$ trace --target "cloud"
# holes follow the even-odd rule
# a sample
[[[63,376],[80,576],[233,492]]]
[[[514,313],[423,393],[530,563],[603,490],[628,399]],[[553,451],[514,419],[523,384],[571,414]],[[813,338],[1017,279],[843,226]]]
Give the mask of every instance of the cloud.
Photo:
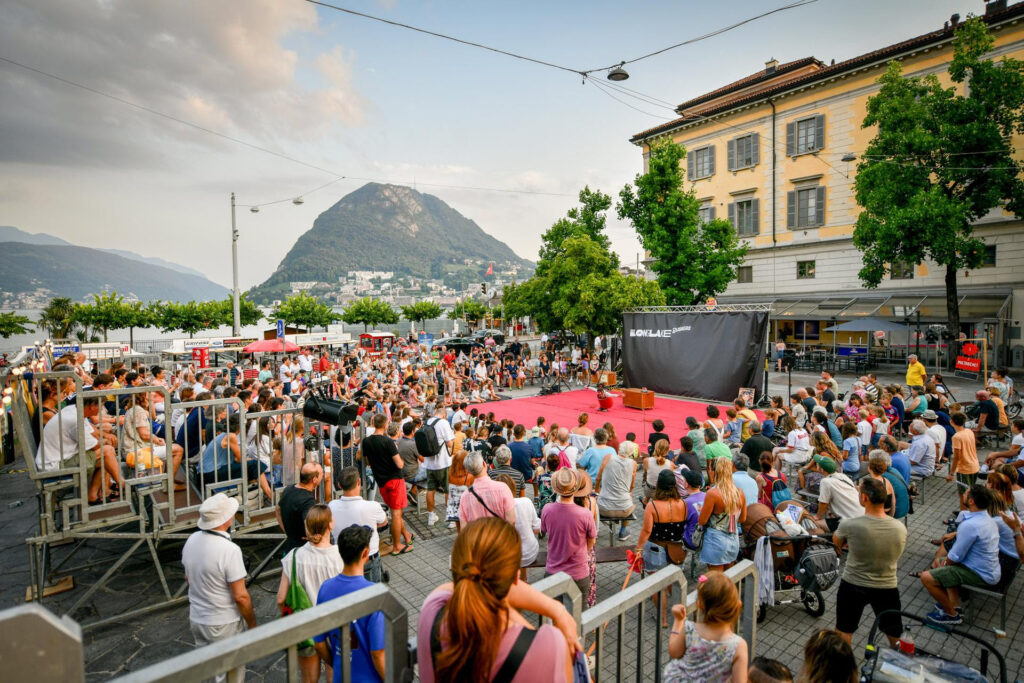
[[[325,136],[339,126],[361,125],[366,104],[353,85],[351,64],[355,55],[340,48],[303,57],[285,44],[297,35],[314,34],[319,30],[316,9],[307,3],[272,0],[183,0],[172,2],[135,2],[131,0],[8,0],[0,6],[0,40],[4,56],[125,99],[222,132],[270,146]],[[180,143],[218,149],[228,144],[201,132],[3,63],[0,69],[0,137],[0,161],[54,164],[159,166],[181,152]]]

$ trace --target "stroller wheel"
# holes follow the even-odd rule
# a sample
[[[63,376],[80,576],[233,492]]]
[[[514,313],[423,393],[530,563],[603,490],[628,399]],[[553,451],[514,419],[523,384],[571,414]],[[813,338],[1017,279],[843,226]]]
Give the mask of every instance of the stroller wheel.
[[[818,617],[824,613],[825,609],[825,603],[820,591],[816,590],[812,592],[803,592],[801,599],[805,609],[811,616]]]
[[[767,607],[766,603],[759,605],[756,619],[757,623],[762,623],[766,617]]]

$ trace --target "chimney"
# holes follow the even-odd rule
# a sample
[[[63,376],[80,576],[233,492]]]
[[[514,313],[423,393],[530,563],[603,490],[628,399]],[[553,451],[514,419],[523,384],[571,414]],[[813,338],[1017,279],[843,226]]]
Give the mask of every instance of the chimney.
[[[778,62],[774,57],[769,60],[765,62],[765,72],[767,76],[776,72],[778,64]]]
[[[985,16],[987,16],[1006,9],[1007,4],[1006,0],[986,0]]]
[[[960,15],[957,13],[953,13],[950,18],[951,27],[956,28],[960,21]]]

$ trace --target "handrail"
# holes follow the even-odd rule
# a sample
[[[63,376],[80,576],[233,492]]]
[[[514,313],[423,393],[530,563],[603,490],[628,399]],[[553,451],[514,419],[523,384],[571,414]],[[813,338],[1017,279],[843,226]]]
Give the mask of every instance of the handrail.
[[[742,609],[739,621],[739,633],[747,643],[749,656],[749,660],[754,660],[755,652],[757,621],[756,617],[757,609],[757,594],[758,572],[755,564],[748,560],[743,560],[725,571],[725,575],[737,584],[742,604]],[[696,607],[697,601],[697,590],[688,593],[686,601],[687,614],[696,619],[698,615]]]
[[[545,577],[531,586],[547,596],[560,601],[570,613],[577,625],[578,634],[582,637],[582,595],[574,580],[564,572],[559,572],[550,576]]]
[[[346,647],[349,642],[349,630],[354,621],[378,611],[383,612],[387,623],[385,653],[387,682],[396,683],[412,678],[406,645],[408,630],[408,612],[385,584],[374,584],[341,599],[330,600],[282,619],[276,619],[250,630],[117,678],[118,683],[189,683],[214,677],[283,650],[288,650],[289,680],[298,680],[296,645],[304,640],[338,628],[342,629],[341,640]],[[342,680],[351,680],[350,659],[343,657]]]

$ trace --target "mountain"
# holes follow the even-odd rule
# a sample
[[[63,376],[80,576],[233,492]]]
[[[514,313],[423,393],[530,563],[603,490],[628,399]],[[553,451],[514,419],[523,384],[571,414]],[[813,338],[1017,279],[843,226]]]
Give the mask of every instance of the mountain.
[[[269,279],[248,294],[253,301],[260,302],[286,294],[290,281],[314,281],[335,283],[350,270],[392,271],[399,275],[441,279],[445,273],[466,268],[466,259],[481,264],[481,276],[491,260],[497,272],[509,267],[530,268],[532,263],[516,255],[507,245],[484,232],[475,222],[463,216],[440,199],[404,186],[370,183],[347,195],[317,217],[309,231],[301,235]]]
[[[19,242],[0,242],[0,251],[4,256],[4,263],[0,271],[0,293],[9,294],[30,293],[40,289],[47,290],[55,296],[67,296],[80,301],[107,288],[126,296],[132,294],[144,301],[160,299],[177,301],[222,299],[228,295],[227,289],[204,278],[177,272],[160,266],[145,264],[100,250],[70,245],[44,245]]]
[[[18,242],[39,245],[51,245],[76,246],[58,237],[44,233],[29,233],[12,226],[0,226],[0,242]],[[158,257],[146,257],[131,251],[119,249],[98,249],[102,251],[132,260],[163,267],[181,273],[191,275],[205,279],[205,275],[199,271]]]

